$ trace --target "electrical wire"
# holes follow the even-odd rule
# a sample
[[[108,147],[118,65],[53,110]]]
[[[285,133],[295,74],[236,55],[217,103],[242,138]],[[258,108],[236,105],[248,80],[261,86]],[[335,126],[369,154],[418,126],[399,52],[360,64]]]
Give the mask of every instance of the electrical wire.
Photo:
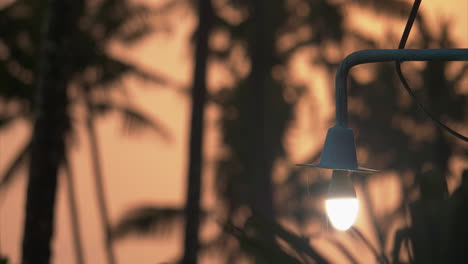
[[[395,67],[397,74],[405,89],[412,98],[419,108],[436,124],[454,136],[468,143],[468,137],[462,135],[454,130],[450,128],[439,120],[424,107],[419,101],[413,91],[410,87],[407,81],[402,72],[401,68],[401,64],[400,60],[395,62]],[[420,4],[422,0],[415,0],[411,10],[403,33],[399,44],[398,49],[404,49],[411,30],[412,26],[417,15]]]

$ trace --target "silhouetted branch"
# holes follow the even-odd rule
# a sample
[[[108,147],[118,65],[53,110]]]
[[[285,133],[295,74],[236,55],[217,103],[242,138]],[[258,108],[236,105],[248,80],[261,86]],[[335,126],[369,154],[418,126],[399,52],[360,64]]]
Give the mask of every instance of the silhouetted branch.
[[[76,260],[76,264],[84,264],[83,244],[81,237],[80,226],[78,205],[75,190],[76,190],[73,177],[73,172],[70,165],[67,154],[65,154],[63,165],[65,171],[66,185],[67,191],[66,191],[68,198],[68,203],[69,207],[73,242],[75,250]]]

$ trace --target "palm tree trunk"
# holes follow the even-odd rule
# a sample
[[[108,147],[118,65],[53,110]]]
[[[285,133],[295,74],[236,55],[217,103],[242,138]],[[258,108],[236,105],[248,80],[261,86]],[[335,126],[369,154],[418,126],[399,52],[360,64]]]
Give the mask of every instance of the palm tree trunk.
[[[65,153],[65,139],[69,126],[67,87],[71,71],[67,59],[67,52],[74,43],[70,40],[76,29],[76,23],[80,9],[80,1],[70,0],[49,0],[49,12],[45,21],[46,25],[44,33],[38,76],[38,84],[35,104],[36,108],[31,147],[29,170],[28,176],[25,219],[22,248],[22,264],[49,264],[51,255],[51,243],[54,233],[54,217],[58,172]]]
[[[186,202],[186,216],[184,246],[184,251],[182,263],[187,264],[197,264],[197,254],[199,247],[200,206],[200,195],[202,183],[201,175],[202,171],[202,158],[204,109],[206,96],[206,72],[208,53],[208,40],[212,19],[212,9],[211,0],[199,0],[198,4],[199,16],[199,23],[196,33],[195,56],[195,64],[192,93],[192,111],[190,136],[188,178]]]
[[[104,240],[106,257],[109,264],[115,264],[116,260],[112,244],[110,219],[109,214],[109,210],[107,206],[104,183],[101,166],[100,159],[100,154],[99,150],[97,137],[94,124],[94,112],[90,101],[89,94],[89,87],[85,87],[85,93],[84,97],[86,101],[87,111],[88,109],[86,120],[86,127],[89,138],[90,147],[91,153],[91,161],[93,168],[94,179],[95,183],[96,193],[97,202],[101,219],[102,228],[104,232]]]
[[[82,243],[80,231],[79,216],[77,203],[76,198],[75,189],[75,185],[73,179],[73,174],[67,157],[65,157],[64,165],[67,184],[67,193],[69,205],[70,212],[71,226],[73,237],[73,242],[75,250],[76,258],[76,264],[84,264],[84,259]]]
[[[254,123],[251,126],[254,132],[253,139],[254,152],[255,154],[253,167],[254,169],[254,179],[251,203],[253,216],[265,220],[270,221],[274,221],[273,193],[271,176],[273,164],[275,157],[274,150],[270,150],[269,136],[266,132],[266,111],[267,103],[266,80],[271,78],[270,73],[273,65],[271,59],[274,53],[274,32],[266,25],[268,18],[268,2],[264,0],[252,1],[252,17],[253,33],[250,40],[251,63],[252,65],[249,79],[252,96],[251,104]],[[269,234],[264,234],[260,236],[265,240],[273,241],[273,237]]]

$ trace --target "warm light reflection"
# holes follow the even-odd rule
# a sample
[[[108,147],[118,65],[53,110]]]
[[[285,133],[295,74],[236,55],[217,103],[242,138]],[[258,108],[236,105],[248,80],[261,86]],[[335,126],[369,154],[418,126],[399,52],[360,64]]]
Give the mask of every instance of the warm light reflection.
[[[325,203],[326,209],[327,214],[329,219],[332,224],[336,229],[344,231],[351,227],[354,223],[357,217],[359,207],[359,203],[358,199],[354,198],[340,198],[336,199],[327,199]]]

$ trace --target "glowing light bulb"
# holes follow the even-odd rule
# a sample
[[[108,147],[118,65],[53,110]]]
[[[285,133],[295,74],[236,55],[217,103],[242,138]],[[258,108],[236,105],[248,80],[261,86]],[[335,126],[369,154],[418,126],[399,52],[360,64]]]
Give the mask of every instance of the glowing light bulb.
[[[344,231],[350,228],[354,223],[357,217],[358,213],[359,206],[359,202],[357,198],[335,198],[333,199],[327,199],[325,202],[326,211],[329,219],[331,223],[336,229]]]
[[[335,228],[344,231],[351,227],[354,223],[357,217],[359,207],[359,203],[350,176],[351,171],[334,170],[330,184],[327,198],[325,202],[325,206],[326,212],[331,223]]]

